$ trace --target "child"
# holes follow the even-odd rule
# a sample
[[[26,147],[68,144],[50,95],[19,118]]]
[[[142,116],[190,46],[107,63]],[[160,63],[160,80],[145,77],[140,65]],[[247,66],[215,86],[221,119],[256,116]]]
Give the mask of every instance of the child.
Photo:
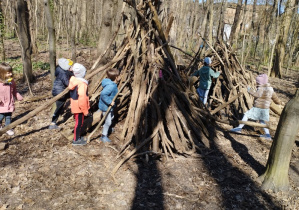
[[[16,89],[16,85],[13,79],[12,67],[9,64],[5,63],[1,63],[0,66],[0,120],[1,124],[0,125],[0,129],[3,127],[1,126],[3,118],[5,118],[5,126],[7,126],[11,123],[11,119],[12,113],[15,109],[14,102],[14,97],[18,100],[23,100],[23,97],[18,93]],[[5,132],[10,136],[14,135],[14,131],[12,129]]]
[[[55,96],[59,94],[64,91],[64,89],[68,87],[70,77],[74,75],[73,74],[71,70],[72,64],[73,66],[73,61],[69,59],[61,58],[58,61],[58,65],[56,66],[55,73],[55,80],[53,84],[52,95]],[[65,96],[56,101],[56,109],[52,117],[52,121],[50,125],[49,124],[49,129],[59,129],[59,128],[56,124],[60,114],[62,113],[63,107],[69,95],[65,95]]]
[[[90,107],[88,93],[88,81],[84,79],[84,77],[86,73],[86,69],[82,64],[76,63],[72,67],[74,75],[70,79],[69,86],[68,86],[70,90],[71,110],[74,115],[75,121],[74,136],[73,145],[85,145],[86,141],[81,137],[81,130],[83,125],[84,117],[88,115],[88,111]]]
[[[208,95],[212,81],[211,79],[211,75],[214,78],[218,78],[221,72],[214,72],[211,68],[210,66],[211,62],[211,58],[209,57],[205,57],[204,60],[204,66],[200,69],[196,71],[191,75],[193,76],[200,77],[199,80],[199,86],[196,90],[199,96],[201,101],[205,104],[207,103]]]
[[[119,75],[120,73],[118,69],[113,68],[108,70],[107,71],[106,73],[108,78],[103,79],[102,83],[103,89],[101,93],[98,106],[99,108],[103,113],[104,116],[109,106],[113,106],[112,107],[109,112],[105,121],[105,122],[104,126],[103,124],[102,137],[98,140],[104,142],[111,142],[111,140],[107,137],[109,128],[111,126],[113,118],[114,118],[113,109],[115,104],[114,101],[112,101],[116,94],[117,94],[118,90],[116,82],[120,81],[119,80]]]
[[[255,120],[259,120],[262,124],[265,124],[265,121],[269,121],[269,108],[271,103],[271,99],[277,104],[281,104],[280,100],[278,98],[273,89],[268,82],[268,76],[265,74],[261,74],[256,77],[257,88],[256,92],[249,87],[248,88],[248,92],[255,97],[254,105],[251,109],[244,114],[242,121],[246,121],[249,119]],[[268,140],[272,140],[270,135],[269,130],[270,129],[264,128],[265,134],[259,136]],[[241,133],[242,127],[243,129],[244,124],[240,124],[239,126],[230,130],[232,132]]]

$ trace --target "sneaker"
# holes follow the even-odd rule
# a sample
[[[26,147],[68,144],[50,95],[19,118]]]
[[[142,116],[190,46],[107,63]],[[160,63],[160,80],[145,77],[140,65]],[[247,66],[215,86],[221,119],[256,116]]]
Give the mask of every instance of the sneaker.
[[[77,146],[86,145],[87,143],[81,136],[77,141],[73,140],[72,145]]]
[[[107,136],[103,136],[98,140],[101,141],[104,143],[110,143],[111,141]]]
[[[239,133],[241,133],[242,128],[237,127],[232,129],[231,128],[230,132]]]
[[[262,138],[265,138],[267,140],[272,140],[271,135],[269,134],[264,134],[259,136]]]
[[[58,127],[55,123],[51,123],[48,128],[49,129],[60,129],[60,127]]]
[[[10,136],[13,136],[14,135],[14,131],[13,130],[9,130],[5,132]]]

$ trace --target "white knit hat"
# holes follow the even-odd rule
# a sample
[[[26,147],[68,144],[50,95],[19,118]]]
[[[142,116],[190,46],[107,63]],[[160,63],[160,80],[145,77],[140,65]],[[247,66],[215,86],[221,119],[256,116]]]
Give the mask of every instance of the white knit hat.
[[[58,60],[58,65],[64,70],[69,70],[72,65],[73,65],[73,61],[69,59],[61,58],[59,59]]]
[[[209,65],[212,63],[211,58],[209,57],[205,57],[204,60],[205,63]]]
[[[73,69],[74,76],[80,78],[84,78],[84,77],[86,73],[86,69],[82,64],[76,63],[73,65],[72,71]]]

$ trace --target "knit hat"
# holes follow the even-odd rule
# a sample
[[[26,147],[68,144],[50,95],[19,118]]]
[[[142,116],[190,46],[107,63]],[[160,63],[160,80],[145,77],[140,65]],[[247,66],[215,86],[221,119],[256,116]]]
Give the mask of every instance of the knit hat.
[[[58,60],[58,65],[64,70],[69,70],[72,65],[73,65],[73,61],[69,59],[61,58],[59,59]]]
[[[206,57],[205,56],[204,61],[207,65],[210,65],[212,62],[210,57]]]
[[[82,64],[76,63],[74,64],[72,69],[73,69],[74,76],[80,78],[84,78],[84,77],[86,73],[86,69]]]
[[[256,81],[257,85],[263,85],[268,83],[268,76],[265,74],[261,74],[256,77]]]

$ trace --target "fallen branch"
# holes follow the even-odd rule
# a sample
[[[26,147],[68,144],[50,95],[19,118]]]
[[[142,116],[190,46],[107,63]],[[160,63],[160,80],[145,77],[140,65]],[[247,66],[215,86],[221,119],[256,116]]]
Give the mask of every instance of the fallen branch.
[[[54,97],[46,103],[33,110],[23,117],[10,124],[7,126],[6,126],[0,130],[0,135],[22,123],[29,119],[50,106],[69,92],[69,89],[67,87],[65,90],[56,96]],[[87,80],[101,71],[105,70],[108,67],[112,64],[122,59],[121,55],[120,57],[116,58],[115,58],[110,62],[103,66],[99,68],[90,74],[86,76],[86,78]]]
[[[233,102],[238,98],[242,96],[243,94],[242,90],[240,93],[239,91],[239,94],[230,99],[228,102],[226,102],[219,106],[215,109],[211,111],[211,115],[213,115],[222,109],[226,107]]]

